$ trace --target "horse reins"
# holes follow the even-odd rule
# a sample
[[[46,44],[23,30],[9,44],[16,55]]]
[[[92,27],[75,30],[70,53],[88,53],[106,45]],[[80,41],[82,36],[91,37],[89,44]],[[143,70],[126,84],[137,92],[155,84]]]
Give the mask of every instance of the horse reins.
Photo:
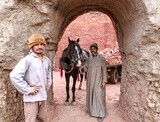
[[[69,73],[73,70],[73,66],[71,69],[72,70],[66,71],[65,69],[65,73]]]

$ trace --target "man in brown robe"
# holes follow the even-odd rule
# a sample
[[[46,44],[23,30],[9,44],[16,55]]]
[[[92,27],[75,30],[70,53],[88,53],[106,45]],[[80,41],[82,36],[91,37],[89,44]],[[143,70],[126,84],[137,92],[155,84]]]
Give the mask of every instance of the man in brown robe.
[[[105,58],[98,54],[98,45],[95,43],[93,43],[90,47],[91,54],[92,54],[87,61],[85,68],[86,68],[87,72],[87,84],[86,89],[87,93],[86,98],[86,102],[87,112],[91,115],[89,116],[97,117],[98,122],[102,122],[106,115],[106,91],[105,87],[107,80],[106,62]]]

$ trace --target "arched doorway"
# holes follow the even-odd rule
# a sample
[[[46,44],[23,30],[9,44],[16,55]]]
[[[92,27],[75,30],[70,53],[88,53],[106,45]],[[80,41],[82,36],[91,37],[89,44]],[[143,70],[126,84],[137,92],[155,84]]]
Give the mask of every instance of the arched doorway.
[[[107,62],[111,65],[116,65],[121,59],[119,53],[119,49],[117,40],[117,36],[114,29],[113,24],[109,17],[105,14],[101,12],[95,11],[90,11],[79,16],[70,23],[65,30],[63,35],[59,43],[58,42],[58,46],[54,61],[54,70],[55,70],[54,74],[55,78],[56,82],[54,85],[54,89],[55,104],[56,105],[58,109],[55,109],[54,113],[55,112],[57,116],[52,120],[57,121],[59,120],[57,119],[65,118],[65,112],[61,112],[66,108],[66,106],[60,107],[60,106],[64,105],[65,97],[65,83],[64,74],[63,72],[63,76],[60,81],[59,79],[60,72],[59,69],[59,60],[61,56],[63,50],[67,47],[68,43],[68,37],[69,37],[76,40],[78,37],[81,41],[79,42],[81,46],[89,51],[90,44],[94,43],[96,42],[99,46],[99,53],[101,53],[106,59],[106,64]],[[118,105],[120,92],[120,83],[114,84],[110,84],[111,82],[107,84],[107,88],[106,93],[107,91],[106,99],[107,103],[107,111],[113,115],[107,115],[108,117],[104,120],[112,121],[113,116],[117,116],[115,120],[123,121],[118,114],[120,110],[119,109]],[[81,90],[78,89],[80,83],[77,79],[76,88],[76,95],[77,107],[76,111],[78,111],[80,115],[78,116],[81,116],[81,114],[85,114],[85,103],[86,105],[85,98],[86,82],[84,79],[83,81]],[[81,121],[84,119],[83,121],[87,121],[88,117],[87,119],[87,114],[82,118],[79,118],[75,121]],[[74,118],[72,116],[68,115],[68,121],[70,121]],[[68,112],[68,113],[72,114],[72,106],[68,106],[71,108]],[[72,78],[70,78],[70,89],[72,86]],[[93,120],[94,122],[94,119],[90,117],[91,121]],[[81,111],[80,108],[84,108]]]
[[[139,55],[135,50],[138,50],[139,47],[138,47],[141,36],[140,36],[143,32],[144,27],[145,23],[143,23],[144,18],[143,14],[137,16],[134,11],[137,6],[137,3],[128,3],[128,1],[114,2],[111,5],[111,1],[106,2],[102,1],[94,2],[93,4],[88,1],[86,1],[82,3],[79,1],[77,5],[72,5],[68,8],[65,9],[66,5],[59,9],[61,21],[60,22],[62,26],[58,26],[59,28],[59,32],[60,32],[58,36],[59,41],[66,27],[78,16],[86,12],[96,10],[104,13],[110,17],[112,21],[116,31],[119,45],[120,52],[122,56],[123,65],[122,76],[122,83],[120,99],[120,104],[126,113],[132,119],[137,122],[139,117],[140,118],[141,114],[135,110],[140,107],[145,114],[145,108],[138,104],[134,107],[134,101],[132,104],[132,98],[134,98],[139,103],[143,104],[143,106],[146,106],[146,104],[142,99],[143,94],[146,90],[147,89],[143,89],[143,92],[138,92],[138,96],[142,96],[141,97],[137,97],[137,93],[134,92],[137,91],[137,85],[143,86],[143,88],[147,85],[145,82],[138,82],[137,78],[140,77],[144,77],[140,74],[138,74],[138,69],[133,68],[135,65],[135,60],[137,63]],[[143,11],[145,9],[142,3],[140,2],[141,7],[136,9],[139,9]],[[131,74],[137,74],[135,79],[135,77]],[[130,83],[134,80],[135,84]],[[140,28],[136,25],[141,25],[141,28]],[[131,117],[132,114],[135,117]],[[128,96],[132,96],[133,97],[131,98]],[[126,5],[127,3],[127,6],[123,6]]]

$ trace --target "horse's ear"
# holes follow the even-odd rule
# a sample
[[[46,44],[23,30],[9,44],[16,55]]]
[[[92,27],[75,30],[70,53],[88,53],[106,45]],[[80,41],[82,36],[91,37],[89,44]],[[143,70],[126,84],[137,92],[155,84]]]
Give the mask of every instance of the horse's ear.
[[[80,39],[78,37],[77,41],[79,44]]]
[[[69,44],[71,42],[70,38],[68,37]]]

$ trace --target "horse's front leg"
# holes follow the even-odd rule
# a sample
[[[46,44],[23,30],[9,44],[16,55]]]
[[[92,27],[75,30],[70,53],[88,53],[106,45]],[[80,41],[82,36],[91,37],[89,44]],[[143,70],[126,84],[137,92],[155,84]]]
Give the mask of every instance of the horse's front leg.
[[[69,74],[65,74],[66,84],[66,94],[67,94],[65,102],[66,104],[69,103],[69,99],[70,97],[69,92],[69,88],[70,76]]]
[[[76,82],[77,78],[74,78],[73,80],[72,93],[73,94],[72,99],[72,103],[70,104],[75,105],[76,104],[75,97],[76,86]]]
[[[72,91],[73,95],[72,98],[73,103],[75,100],[75,95],[76,87],[75,89],[76,85],[76,80],[74,78],[73,82]]]

